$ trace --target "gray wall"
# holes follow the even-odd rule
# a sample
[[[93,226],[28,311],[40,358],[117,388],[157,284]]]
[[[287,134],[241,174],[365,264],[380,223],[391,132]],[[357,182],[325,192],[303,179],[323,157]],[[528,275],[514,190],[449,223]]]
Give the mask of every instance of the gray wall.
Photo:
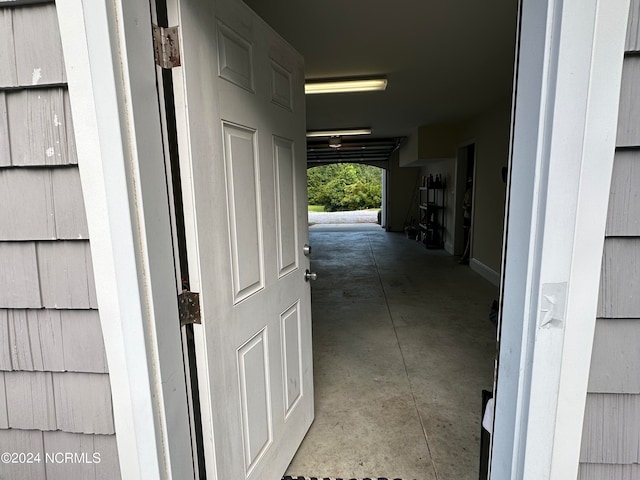
[[[40,455],[41,462],[29,464],[4,464],[0,466],[1,477],[14,479],[120,479],[113,418],[111,393],[99,314],[97,308],[92,264],[67,91],[65,72],[54,3],[31,6],[0,6],[0,194],[0,452],[32,452]],[[91,463],[47,462],[46,456],[61,452],[84,455]],[[95,453],[100,455],[100,463],[93,463]]]
[[[602,267],[599,301],[584,423],[579,480],[640,480],[640,56],[627,55],[624,61],[618,124],[617,146],[614,163]],[[640,0],[632,0],[626,52],[640,51]]]

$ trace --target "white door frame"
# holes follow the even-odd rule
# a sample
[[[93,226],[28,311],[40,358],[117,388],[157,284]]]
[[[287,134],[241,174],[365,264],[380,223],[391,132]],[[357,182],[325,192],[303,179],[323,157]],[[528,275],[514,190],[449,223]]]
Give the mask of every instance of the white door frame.
[[[56,0],[68,81],[83,193],[88,222],[97,296],[109,369],[118,452],[122,479],[187,479],[194,478],[185,379],[177,305],[176,284],[158,99],[151,35],[150,1]]]
[[[575,479],[578,473],[583,421],[594,331],[607,209],[614,152],[624,44],[629,6],[629,0],[523,0],[521,4],[520,42],[511,151],[510,185],[505,233],[506,254],[503,260],[502,316],[491,471],[491,479]]]
[[[609,185],[613,157],[624,35],[630,0],[523,0],[520,48],[510,179],[510,205],[506,225],[507,250],[503,270],[503,320],[492,463],[492,479],[576,478],[593,335]],[[166,183],[163,173],[161,132],[150,38],[149,0],[57,0],[59,18],[69,82],[100,309],[111,380],[117,442],[123,479],[193,478],[179,327],[163,322],[177,314]],[[565,292],[564,313],[544,327],[538,328],[541,291],[552,292]]]

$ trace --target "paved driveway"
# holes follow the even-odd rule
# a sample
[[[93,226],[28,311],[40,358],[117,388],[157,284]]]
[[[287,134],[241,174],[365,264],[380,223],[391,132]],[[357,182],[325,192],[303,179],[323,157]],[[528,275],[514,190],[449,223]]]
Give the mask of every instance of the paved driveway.
[[[319,224],[343,224],[366,223],[377,223],[377,214],[378,210],[359,210],[357,211],[333,212],[309,212],[308,214],[310,223]]]

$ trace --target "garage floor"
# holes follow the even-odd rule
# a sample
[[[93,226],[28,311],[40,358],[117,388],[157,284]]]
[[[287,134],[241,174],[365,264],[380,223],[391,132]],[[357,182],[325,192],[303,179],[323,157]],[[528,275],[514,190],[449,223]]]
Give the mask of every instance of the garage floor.
[[[291,475],[339,477],[381,477],[424,480],[474,480],[478,479],[481,389],[492,389],[495,348],[495,329],[488,318],[491,301],[498,296],[498,289],[442,251],[430,250],[400,234],[386,233],[377,225],[334,226],[317,224],[310,229],[312,248],[312,269],[318,273],[318,279],[312,286],[316,419],[287,472]]]

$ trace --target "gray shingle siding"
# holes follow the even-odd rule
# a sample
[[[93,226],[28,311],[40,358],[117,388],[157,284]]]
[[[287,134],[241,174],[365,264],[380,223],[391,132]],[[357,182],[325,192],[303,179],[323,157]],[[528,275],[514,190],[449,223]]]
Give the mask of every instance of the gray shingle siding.
[[[580,461],[579,480],[640,480],[640,164],[640,56],[636,55],[640,47],[640,0],[632,0],[628,28],[621,87],[617,137],[604,247],[598,310],[584,422]]]
[[[605,238],[601,276],[598,313],[598,318],[640,318],[640,237],[610,237]]]
[[[632,319],[616,319],[603,318],[597,319],[592,357],[592,366],[590,373],[588,388],[590,393],[604,393],[631,394],[640,395],[640,320]]]
[[[14,309],[0,309],[0,371],[28,371],[108,373],[99,316],[97,310]]]
[[[593,464],[583,464],[581,467],[579,479],[582,480],[637,480],[640,476],[640,466],[636,464],[630,465],[615,465]]]
[[[108,370],[96,297],[86,217],[83,201],[64,64],[54,3],[20,6],[0,2],[0,111],[0,451],[39,453],[41,463],[0,465],[0,478],[23,479],[120,479]],[[45,454],[74,453],[94,458],[93,453],[99,454],[100,462],[44,462]]]
[[[13,480],[34,480],[38,479],[55,480],[87,479],[96,480],[112,480],[120,478],[118,471],[116,443],[113,435],[93,435],[79,434],[57,431],[21,430],[0,430],[0,451],[7,452],[29,452],[39,456],[40,462],[29,464],[12,464],[1,473],[9,475],[1,477]],[[81,458],[91,459],[93,462],[64,462],[64,457],[59,456],[66,453],[77,453],[86,456]],[[94,460],[94,454],[99,455],[100,464]],[[44,461],[47,453],[53,461]],[[112,459],[116,459],[115,465]]]
[[[74,167],[68,168],[0,168],[0,240],[25,240],[88,239],[88,233],[78,169]]]
[[[94,279],[89,245],[88,241],[72,241],[24,242],[0,242],[0,262],[5,274],[0,279],[0,308],[34,308],[79,309],[97,308]]]
[[[610,237],[617,236],[640,237],[640,149],[636,150],[624,151],[617,152],[613,169],[612,181],[606,230],[606,235]]]
[[[10,125],[8,139],[10,151],[10,161],[12,166],[45,166],[78,164],[73,133],[73,125],[71,120],[68,94],[66,88],[58,87],[48,87],[5,92],[6,114],[6,122]]]
[[[640,85],[637,80],[640,74],[640,57],[634,56],[629,56],[625,58],[623,66],[618,125],[616,144],[619,147],[634,147],[638,146],[638,140],[640,136],[640,124],[637,120],[640,109]]]

